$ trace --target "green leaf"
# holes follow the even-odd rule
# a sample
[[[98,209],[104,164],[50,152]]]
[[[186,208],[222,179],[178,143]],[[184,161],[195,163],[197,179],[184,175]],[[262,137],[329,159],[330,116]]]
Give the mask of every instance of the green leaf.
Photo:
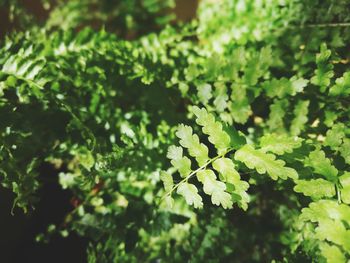
[[[272,154],[268,154],[263,152],[259,150],[254,149],[251,145],[245,145],[235,153],[235,159],[244,163],[247,167],[251,169],[255,169],[260,174],[268,173],[274,181],[278,179],[278,178],[285,179],[289,178],[296,179],[298,178],[298,174],[294,169],[284,166],[285,162],[281,160],[276,160],[276,156]]]
[[[347,230],[341,221],[328,219],[329,220],[325,220],[319,221],[319,226],[315,229],[316,235],[316,237],[320,240],[326,240],[333,243],[343,247],[345,251],[350,251],[350,230]]]
[[[341,176],[339,178],[339,182],[340,182],[342,187],[341,190],[341,198],[344,203],[349,204],[350,204],[350,172],[346,172]]]
[[[214,116],[206,111],[207,110],[203,108],[201,109],[195,106],[194,105],[193,110],[193,111],[197,118],[196,119],[197,124],[201,125],[202,127],[203,133],[208,135],[209,137],[209,141],[215,146],[218,151],[218,154],[221,154],[227,150],[230,146],[230,141],[231,143],[230,137],[223,129],[223,125],[218,121],[216,121]]]
[[[183,157],[183,148],[181,147],[174,146],[170,146],[168,150],[167,156],[170,160],[171,158],[171,163],[179,172],[182,177],[187,177],[191,172],[191,161],[187,156]]]
[[[287,95],[291,95],[293,96],[297,94],[295,93],[302,92],[304,87],[307,85],[308,81],[302,78],[297,79],[296,75],[292,79],[288,79],[284,77],[280,79],[273,79],[269,81],[265,81],[262,85],[263,89],[266,91],[266,95],[271,98],[275,97],[282,98],[286,97]]]
[[[338,173],[338,171],[331,163],[330,159],[326,158],[325,153],[321,150],[315,149],[317,150],[315,150],[309,154],[309,157],[305,159],[305,165],[308,166],[312,167],[314,169],[315,173],[322,175],[328,180],[332,182],[336,182]]]
[[[243,124],[247,121],[249,117],[252,113],[249,100],[247,95],[246,86],[242,85],[235,83],[234,82],[231,86],[232,91],[231,98],[231,102],[229,108],[230,111],[233,118],[235,122]]]
[[[247,204],[250,200],[249,196],[246,192],[250,185],[246,182],[241,180],[239,173],[236,170],[234,164],[231,159],[223,157],[214,161],[212,165],[215,170],[219,172],[222,179],[222,181],[226,182],[234,186],[234,188],[233,193],[237,194],[241,199],[237,201],[239,205],[242,209],[246,210],[248,206]]]
[[[217,82],[214,84],[215,88],[215,96],[214,105],[216,109],[217,112],[222,112],[226,109],[228,105],[227,100],[228,102],[228,98],[226,84],[223,82]]]
[[[326,110],[325,113],[325,118],[324,122],[327,127],[331,127],[335,124],[334,123],[337,119],[339,117],[337,113],[333,111],[330,111]]]
[[[160,179],[161,179],[164,185],[164,188],[166,192],[170,192],[172,189],[174,185],[172,176],[167,172],[163,171],[161,171],[160,175]]]
[[[180,124],[176,133],[176,135],[180,140],[180,145],[188,149],[190,155],[195,158],[200,166],[202,166],[209,160],[208,153],[208,148],[202,143],[200,143],[199,138],[197,135],[192,133],[193,131],[191,127],[186,125]]]
[[[272,63],[273,62],[272,55],[272,51],[271,47],[267,46],[261,49],[260,53],[258,53],[254,54],[252,58],[249,60],[245,69],[243,79],[246,85],[251,86],[256,85],[258,81],[259,78],[263,76],[265,72]]]
[[[334,183],[328,181],[320,178],[319,179],[303,180],[296,180],[296,186],[294,187],[294,191],[300,193],[304,194],[305,196],[309,196],[313,198],[319,199],[325,197],[331,197],[335,196],[336,192],[335,191],[335,187]]]
[[[332,96],[345,96],[343,97],[350,95],[350,72],[345,72],[342,77],[336,79],[335,84],[330,89],[329,94]]]
[[[290,137],[284,134],[280,135],[276,134],[266,134],[261,138],[260,145],[261,149],[260,150],[264,152],[271,152],[279,155],[283,155],[285,153],[291,153],[295,148],[299,148],[301,145],[302,139],[297,137]]]
[[[286,109],[288,109],[289,105],[289,101],[285,99],[277,100],[276,98],[273,103],[270,107],[270,111],[269,118],[267,122],[267,124],[270,130],[270,132],[279,133],[277,134],[285,133],[285,129],[284,122],[283,120],[286,113]]]
[[[315,75],[311,78],[311,83],[313,84],[321,87],[321,92],[325,92],[327,87],[330,85],[330,80],[334,75],[333,67],[335,67],[330,63],[329,59],[331,55],[331,51],[327,48],[326,44],[322,44],[320,50],[320,54],[319,52],[316,56],[317,69],[314,72]]]
[[[321,255],[327,260],[327,263],[346,263],[346,259],[344,254],[338,247],[334,245],[330,245],[326,243],[321,243],[320,246]]]
[[[194,208],[202,208],[203,206],[203,204],[201,196],[198,194],[198,190],[195,185],[185,182],[183,183],[182,183],[178,186],[177,193],[183,196],[188,204],[194,206]]]
[[[292,82],[292,86],[295,93],[291,94],[294,95],[297,93],[302,92],[309,82],[309,80],[302,78],[297,78],[297,76],[293,76],[290,80]]]
[[[208,102],[212,97],[212,89],[210,84],[205,83],[197,86],[198,96],[199,100],[204,104],[207,104]]]
[[[340,123],[333,125],[333,127],[327,131],[326,136],[326,138],[324,142],[325,145],[331,147],[331,149],[335,150],[339,149],[338,148],[342,143],[343,139],[345,136],[345,128],[344,124]]]
[[[331,200],[319,200],[319,201],[311,203],[308,208],[303,208],[300,217],[301,220],[306,221],[316,222],[323,221],[330,219],[337,220],[343,220],[346,222],[350,222],[350,206],[343,204],[338,204],[337,201]]]
[[[343,140],[343,144],[339,147],[339,151],[341,155],[344,159],[347,164],[350,164],[350,139],[348,138],[344,138]]]
[[[216,176],[214,172],[211,170],[202,170],[197,173],[197,177],[199,181],[203,183],[203,189],[206,194],[211,195],[211,199],[212,203],[218,206],[222,204],[223,209],[232,208],[233,203],[231,199],[231,195],[225,191],[226,189],[226,185],[222,182],[216,180]]]
[[[308,120],[307,113],[308,115],[308,108],[310,103],[307,99],[307,101],[304,101],[300,100],[295,107],[293,112],[295,116],[291,123],[290,130],[291,135],[297,136],[298,135],[305,129],[305,124]]]

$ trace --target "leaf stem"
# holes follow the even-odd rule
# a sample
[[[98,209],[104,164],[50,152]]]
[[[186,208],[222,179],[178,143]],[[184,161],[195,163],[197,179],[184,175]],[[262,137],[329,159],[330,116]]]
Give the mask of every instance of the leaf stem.
[[[177,189],[180,185],[186,182],[194,175],[200,171],[204,169],[210,164],[216,160],[223,157],[231,151],[234,149],[232,148],[228,148],[225,152],[209,160],[203,165],[201,166],[197,169],[193,171],[187,176],[178,183],[175,185],[174,185],[172,189],[163,196],[161,200],[168,196],[171,196],[172,192]]]

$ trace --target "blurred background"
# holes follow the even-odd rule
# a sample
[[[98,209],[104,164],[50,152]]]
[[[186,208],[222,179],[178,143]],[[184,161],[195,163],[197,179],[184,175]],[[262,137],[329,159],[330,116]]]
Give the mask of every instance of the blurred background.
[[[59,170],[55,169],[47,163],[40,168],[40,174],[42,185],[37,195],[39,199],[34,210],[25,215],[18,207],[11,212],[15,196],[11,191],[0,186],[0,263],[34,262],[44,262],[86,262],[86,247],[88,242],[83,238],[73,234],[65,238],[55,235],[47,244],[35,241],[37,235],[47,230],[47,226],[51,224],[59,224],[63,221],[66,214],[74,208],[72,201],[73,195],[67,190],[63,190],[58,181]],[[66,2],[70,4],[76,3],[81,4],[96,2],[92,0],[67,1],[24,0],[16,1],[0,0],[0,40],[8,34],[24,28],[31,23],[44,23],[50,18],[49,14],[59,4],[63,9]],[[125,28],[125,22],[128,18],[119,10],[110,9],[112,18],[98,20],[93,18],[87,20],[86,24],[97,29],[105,26],[107,30],[115,32],[122,38],[131,39],[148,32],[160,30],[162,28],[147,22],[146,16],[143,27],[137,28],[130,26],[128,30],[119,30]],[[191,21],[190,20],[195,17],[198,0],[175,0],[175,7],[162,11],[170,14],[171,23]],[[103,1],[116,8],[135,8],[141,4],[143,0],[134,0],[125,5],[126,1]],[[18,17],[15,12],[25,9],[29,17]],[[65,20],[65,17],[51,18],[55,26],[60,26],[60,20]],[[91,15],[85,13],[84,16],[93,17],[97,10],[91,9]],[[85,11],[78,8],[79,13]]]

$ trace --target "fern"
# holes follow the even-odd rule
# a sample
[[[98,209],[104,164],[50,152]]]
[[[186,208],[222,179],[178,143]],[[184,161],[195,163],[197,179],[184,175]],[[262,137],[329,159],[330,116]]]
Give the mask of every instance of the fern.
[[[196,15],[182,19],[180,1],[167,0],[121,1],[72,0],[38,1],[48,15],[38,20],[27,4],[17,0],[0,1],[0,7],[17,31],[7,33],[0,45],[0,184],[14,193],[12,213],[18,213],[17,206],[27,212],[36,208],[41,194],[40,188],[47,188],[47,182],[56,178],[61,188],[72,194],[72,206],[63,221],[37,236],[37,241],[46,241],[50,235],[66,236],[73,232],[89,241],[87,258],[88,262],[193,262],[346,262],[350,257],[350,133],[349,120],[350,73],[349,69],[350,9],[348,1],[240,0],[200,1]],[[46,167],[56,176],[47,178]]]
[[[180,125],[177,130],[176,135],[180,140],[180,145],[188,149],[189,155],[195,158],[198,164],[199,168],[193,171],[187,169],[190,168],[190,160],[186,157],[181,156],[183,151],[181,147],[170,146],[168,152],[168,157],[172,159],[171,163],[184,179],[171,189],[166,189],[167,192],[165,198],[172,195],[172,193],[176,188],[178,193],[184,196],[188,204],[198,208],[202,208],[202,199],[197,193],[198,191],[195,185],[187,182],[194,176],[203,184],[203,189],[205,193],[211,196],[212,204],[219,205],[226,209],[232,207],[233,201],[227,185],[232,185],[230,192],[239,196],[239,205],[246,210],[249,198],[246,192],[248,185],[246,182],[240,180],[240,176],[236,170],[233,162],[224,156],[233,150],[233,147],[237,147],[238,138],[233,139],[231,144],[230,135],[223,130],[223,126],[220,122],[215,120],[215,117],[203,108],[194,107],[193,111],[196,116],[196,122],[202,126],[203,133],[209,136],[209,141],[214,145],[219,154],[213,158],[208,158],[208,147],[199,141],[199,137],[193,133],[192,127]],[[186,168],[186,173],[181,172],[174,156],[183,163],[186,163]],[[190,192],[195,193],[195,197],[193,200],[189,196]],[[217,180],[216,170],[220,176],[220,180]],[[208,168],[210,164],[213,168]],[[236,134],[237,138],[240,135]]]

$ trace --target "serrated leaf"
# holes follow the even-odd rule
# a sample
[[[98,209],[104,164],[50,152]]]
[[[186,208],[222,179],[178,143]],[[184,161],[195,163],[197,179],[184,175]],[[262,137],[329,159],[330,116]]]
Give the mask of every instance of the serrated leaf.
[[[346,229],[342,222],[338,220],[334,220],[328,219],[329,220],[325,220],[319,221],[319,226],[315,229],[316,235],[316,237],[321,240],[326,240],[333,243],[343,247],[344,251],[350,251],[350,230],[346,230]]]
[[[160,205],[165,208],[172,209],[174,205],[174,198],[173,200],[172,196],[168,195],[164,197],[164,199]]]
[[[331,163],[330,159],[326,158],[325,153],[321,150],[315,149],[317,150],[315,150],[309,154],[309,157],[305,159],[305,165],[308,166],[312,167],[314,169],[315,173],[322,175],[328,180],[334,182],[337,180],[338,171]]]
[[[324,142],[325,145],[331,147],[331,149],[335,150],[339,149],[338,148],[342,143],[343,139],[345,136],[345,128],[344,124],[340,123],[333,125],[333,127],[327,131],[326,136],[326,138]]]
[[[228,105],[227,100],[228,102],[228,98],[226,84],[222,82],[217,82],[213,85],[215,85],[215,96],[214,105],[216,109],[217,112],[222,112],[226,109]]]
[[[275,97],[282,98],[286,97],[287,95],[291,95],[296,92],[293,89],[293,88],[292,84],[289,79],[288,79],[284,77],[280,79],[273,79],[269,81],[264,82],[262,86],[265,91],[266,91],[266,95],[271,98]]]
[[[305,196],[309,196],[313,198],[319,199],[325,197],[331,197],[335,196],[336,192],[335,191],[335,187],[334,183],[318,178],[320,179],[302,180],[296,180],[296,186],[294,187],[294,191],[300,193],[304,194]]]
[[[338,204],[337,201],[331,200],[320,200],[316,202],[312,202],[307,208],[303,208],[300,217],[301,220],[306,221],[317,222],[327,220],[329,219],[349,221],[350,219],[350,208],[348,205],[342,204]]]
[[[299,148],[301,145],[302,139],[297,137],[290,137],[284,134],[280,135],[276,134],[266,134],[261,138],[260,145],[261,149],[260,150],[264,152],[271,152],[276,154],[281,155],[285,153],[291,153],[295,148]]]
[[[321,243],[320,246],[321,255],[327,260],[327,263],[346,263],[346,259],[345,256],[342,251],[338,247],[334,245],[330,245],[326,243]]]
[[[348,96],[350,93],[350,72],[345,72],[342,77],[336,79],[335,84],[330,89],[329,94],[332,96]]]
[[[325,114],[325,118],[324,122],[327,127],[332,127],[334,123],[338,117],[338,114],[337,113],[332,111],[327,111],[326,109]]]
[[[179,172],[182,177],[184,177],[188,176],[191,172],[191,161],[187,156],[183,157],[183,151],[182,147],[172,146],[170,146],[168,150],[167,156],[170,160],[171,158],[171,163]]]
[[[233,193],[237,194],[241,199],[237,201],[239,205],[242,209],[246,210],[248,206],[247,204],[249,201],[249,196],[246,192],[250,185],[246,182],[241,180],[239,173],[237,172],[231,159],[226,158],[222,157],[214,161],[212,165],[215,170],[218,171],[223,179],[223,181],[233,185],[234,186]]]
[[[295,93],[302,92],[305,86],[306,86],[308,82],[309,81],[302,78],[298,78],[295,76],[290,79],[288,79],[284,77],[280,79],[273,79],[269,81],[265,81],[262,85],[263,89],[266,91],[266,95],[271,98],[275,97],[282,98],[286,97],[287,95],[291,95],[293,96],[297,94]]]
[[[176,133],[176,135],[180,140],[180,145],[188,149],[190,155],[196,159],[199,165],[200,166],[204,165],[209,159],[208,154],[208,148],[202,143],[200,143],[199,138],[197,135],[192,133],[193,131],[191,127],[186,125],[180,124]]]
[[[244,163],[247,167],[251,169],[255,169],[260,174],[268,173],[273,180],[277,180],[278,178],[285,179],[289,178],[296,179],[298,178],[298,174],[294,169],[284,166],[285,162],[281,160],[276,160],[276,156],[272,154],[268,154],[261,151],[255,149],[250,145],[245,145],[235,153],[235,159]]]
[[[304,101],[300,100],[296,105],[293,112],[295,116],[291,123],[290,130],[291,135],[297,136],[298,135],[304,130],[305,126],[305,124],[308,120],[307,113],[308,115],[308,108],[310,103],[308,100]]]
[[[203,206],[202,198],[201,197],[198,193],[198,190],[195,185],[185,182],[183,183],[182,183],[178,186],[177,191],[178,194],[183,196],[188,204],[194,206],[194,208],[202,208]]]
[[[246,87],[242,85],[236,84],[238,83],[233,83],[231,86],[232,91],[231,98],[231,104],[229,105],[229,109],[233,118],[235,122],[243,124],[247,121],[249,117],[252,113],[249,100],[247,94]]]
[[[201,102],[204,104],[207,104],[208,102],[212,97],[212,88],[210,84],[206,83],[205,83],[197,86],[197,94],[200,101]]]
[[[193,108],[193,112],[196,116],[196,123],[202,126],[203,133],[208,135],[209,136],[209,140],[215,147],[218,151],[219,155],[220,154],[226,151],[230,146],[230,137],[223,129],[223,125],[218,121],[216,121],[214,116],[206,111],[207,110],[203,108],[201,109],[195,106]]]
[[[343,140],[343,144],[339,147],[339,151],[341,155],[344,159],[347,164],[350,164],[350,139],[348,138],[344,138]]]
[[[286,109],[288,109],[289,105],[289,101],[285,99],[279,100],[275,99],[273,103],[270,107],[270,111],[269,118],[267,122],[267,124],[270,130],[270,132],[281,134],[285,133],[285,129],[284,122],[283,120],[286,113]]]
[[[302,92],[309,82],[309,80],[302,78],[297,78],[297,76],[293,76],[290,80],[292,82],[292,86],[295,93]],[[294,93],[293,95],[295,95]]]
[[[257,84],[259,78],[263,75],[269,66],[272,62],[272,52],[271,47],[267,46],[261,49],[260,53],[254,54],[254,55],[248,62],[245,69],[243,79],[246,84],[250,86],[256,85],[256,82]]]
[[[330,54],[331,56],[331,51],[327,48],[326,44],[322,44],[320,50],[320,54],[319,52],[316,56],[317,69],[314,71],[314,75],[311,79],[311,83],[313,84],[321,87],[321,92],[325,92],[327,87],[330,85],[330,80],[334,75],[333,67],[335,67],[329,62]]]
[[[211,199],[212,203],[219,206],[220,204],[225,209],[232,208],[233,203],[231,199],[231,195],[225,191],[226,189],[226,185],[222,182],[216,180],[216,176],[214,172],[211,170],[202,170],[197,173],[197,177],[199,181],[203,183],[203,189],[206,194],[211,195]]]
[[[162,181],[164,185],[164,188],[166,192],[170,192],[172,189],[174,185],[172,176],[168,173],[164,171],[161,171],[160,178]]]
[[[339,182],[340,182],[342,187],[341,190],[341,198],[344,203],[349,204],[350,204],[350,172],[346,172],[340,177],[339,178]]]
[[[239,180],[240,180],[240,176],[238,172],[236,170],[234,164],[231,159],[223,157],[216,160],[212,163],[213,168],[220,173],[221,173],[224,180],[222,181],[227,182],[233,184]]]

